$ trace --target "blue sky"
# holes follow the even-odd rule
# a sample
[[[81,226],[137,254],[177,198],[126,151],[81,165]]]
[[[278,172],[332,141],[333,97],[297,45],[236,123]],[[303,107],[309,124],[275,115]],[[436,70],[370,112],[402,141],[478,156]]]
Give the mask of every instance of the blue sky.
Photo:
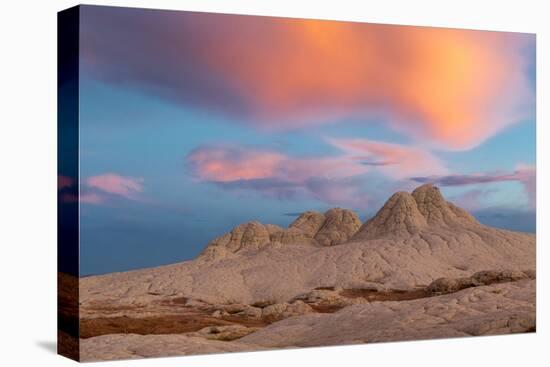
[[[194,258],[210,240],[249,220],[288,226],[296,213],[339,206],[354,209],[363,220],[373,215],[394,191],[411,190],[423,182],[437,183],[447,198],[475,214],[484,223],[510,229],[535,232],[535,205],[534,36],[504,33],[395,27],[354,23],[352,35],[337,22],[305,21],[250,17],[110,8],[84,7],[81,30],[80,129],[81,275],[97,274],[166,264]],[[364,79],[364,89],[347,76],[347,68],[361,67],[360,56],[334,46],[334,40],[371,47],[373,34],[387,36],[389,46],[375,45],[380,61],[363,64],[374,71],[356,76]],[[301,61],[285,54],[287,47],[304,46],[303,58],[314,60],[320,55],[330,55],[318,69],[302,69]],[[401,38],[406,36],[419,51],[406,51],[411,61],[402,61],[385,70],[386,53],[403,53]],[[232,42],[236,36],[249,40],[226,51],[211,47],[210,38]],[[245,71],[232,61],[232,49],[249,54],[250,64]],[[180,37],[179,28],[195,31],[194,42]],[[162,19],[167,20],[155,30],[145,34],[143,28]],[[452,76],[460,72],[477,76],[467,83]],[[410,80],[421,80],[417,95],[411,92]],[[452,46],[429,48],[441,38]],[[294,75],[291,79],[270,78],[271,73]],[[485,61],[504,60],[495,67],[484,66]],[[270,49],[253,37],[273,41]],[[219,34],[227,24],[232,26],[232,34]],[[327,68],[335,76],[319,73]],[[380,81],[375,70],[387,76]],[[264,56],[275,64],[264,65]],[[453,57],[442,60],[439,52]],[[429,64],[434,73],[423,70]]]

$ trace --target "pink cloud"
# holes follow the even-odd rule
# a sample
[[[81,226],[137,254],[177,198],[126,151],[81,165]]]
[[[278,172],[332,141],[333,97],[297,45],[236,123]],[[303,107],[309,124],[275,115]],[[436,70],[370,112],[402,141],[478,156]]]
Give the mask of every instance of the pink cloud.
[[[363,206],[370,201],[366,192],[367,186],[363,175],[369,172],[381,173],[391,178],[400,180],[414,175],[431,174],[442,174],[447,172],[443,162],[425,150],[409,146],[379,142],[363,139],[328,139],[329,143],[340,149],[343,153],[332,156],[292,157],[276,151],[229,146],[205,146],[195,149],[186,159],[194,177],[201,181],[217,183],[226,188],[254,190],[275,197],[288,198],[299,193],[308,195],[330,204],[354,206]]]
[[[143,191],[143,178],[139,178],[123,176],[113,173],[106,173],[104,174],[90,177],[86,179],[86,185],[91,188],[97,189],[106,193],[121,196],[130,199],[135,199],[137,194]]]
[[[97,193],[82,193],[78,196],[73,194],[66,194],[61,197],[61,201],[67,203],[76,203],[78,202],[86,204],[100,204],[104,202],[106,198]]]
[[[278,152],[258,149],[224,146],[226,147],[201,147],[194,150],[187,158],[187,162],[195,178],[201,181],[212,182],[219,184],[226,188],[255,190],[268,195],[283,198],[289,198],[299,193],[303,193],[329,203],[336,204],[350,203],[358,204],[357,200],[353,202],[353,197],[360,194],[360,190],[353,178],[367,172],[370,168],[345,156],[333,157],[309,157],[301,158],[291,157]]]
[[[447,172],[444,162],[425,149],[411,146],[381,142],[365,139],[327,139],[331,144],[347,153],[350,158],[379,171],[389,177],[396,179],[402,179],[417,175],[426,175],[443,174]]]
[[[117,196],[132,200],[143,200],[137,195],[143,191],[143,178],[122,176],[114,173],[107,173],[90,177],[79,184],[79,193],[77,194],[63,191],[60,197],[61,202],[68,203],[75,203],[79,202],[85,204],[103,204],[107,202],[115,196]],[[62,190],[66,188],[76,186],[77,184],[76,180],[66,176],[58,176],[58,190]]]
[[[290,157],[281,153],[265,150],[226,146],[224,147],[201,147],[195,150],[187,157],[187,161],[193,169],[194,175],[201,180],[206,181],[228,182],[242,180],[274,178],[290,182],[300,183],[312,177],[341,178],[355,176],[367,172],[368,168],[355,161],[351,160],[344,156],[338,157],[320,157],[300,158]]]
[[[532,209],[536,207],[536,169],[534,165],[529,165],[521,164],[516,167],[515,175],[517,178],[523,185],[528,198],[529,205]]]
[[[279,167],[287,158],[283,155],[278,153],[265,151],[253,151],[236,148],[201,148],[194,151],[186,160],[195,167],[195,175],[202,180],[209,181],[227,182],[239,180],[246,180],[268,178],[274,176]]]
[[[71,177],[60,175],[58,177],[58,190],[60,190],[71,186],[74,184],[74,180]]]

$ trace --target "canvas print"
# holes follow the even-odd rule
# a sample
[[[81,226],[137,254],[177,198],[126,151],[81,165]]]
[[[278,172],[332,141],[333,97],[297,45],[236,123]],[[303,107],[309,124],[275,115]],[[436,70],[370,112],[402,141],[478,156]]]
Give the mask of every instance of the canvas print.
[[[80,6],[59,13],[59,128],[58,219],[59,353],[77,360],[90,361],[325,346],[536,332],[535,284],[536,276],[535,35],[521,33],[112,7]]]

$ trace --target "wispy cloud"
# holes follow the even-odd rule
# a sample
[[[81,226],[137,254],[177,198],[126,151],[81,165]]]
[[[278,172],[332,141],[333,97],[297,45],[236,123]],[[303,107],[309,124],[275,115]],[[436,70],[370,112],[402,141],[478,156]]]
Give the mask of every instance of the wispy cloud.
[[[261,149],[227,145],[225,146],[202,146],[192,151],[186,159],[196,178],[206,181],[229,182],[243,180],[256,180],[277,178],[282,182],[302,182],[312,177],[340,178],[353,176],[367,172],[368,168],[355,161],[349,159],[345,156],[301,157],[291,157],[282,153]]]
[[[126,176],[122,176],[115,173],[107,173],[90,177],[86,179],[86,184],[88,187],[97,189],[105,193],[121,196],[130,199],[135,199],[137,194],[143,191],[143,187],[142,184],[144,180],[143,178],[130,177]]]
[[[100,175],[88,177],[80,185],[80,192],[76,193],[74,190],[70,191],[69,188],[76,188],[77,181],[69,177],[63,176],[58,176],[58,190],[60,193],[60,201],[67,203],[75,203],[92,204],[97,205],[101,204],[112,203],[113,199],[122,198],[129,200],[142,200],[139,195],[143,190],[143,178],[124,176],[114,173],[106,173]]]
[[[211,146],[197,148],[187,157],[187,161],[193,169],[195,175],[202,180],[206,181],[229,182],[243,180],[259,180],[273,177],[287,159],[284,155],[275,152],[247,149],[236,147],[215,147]]]
[[[514,172],[509,172],[479,173],[466,175],[460,174],[456,174],[437,176],[411,177],[411,180],[420,183],[430,183],[442,186],[461,186],[477,184],[486,184],[498,182],[515,181],[522,184],[527,195],[529,205],[534,208],[536,204],[536,166],[519,164]]]
[[[202,146],[191,152],[186,159],[189,168],[193,176],[200,181],[214,183],[227,189],[252,190],[271,196],[283,199],[288,199],[298,195],[305,194],[325,202],[336,204],[365,201],[358,184],[352,179],[368,171],[368,167],[343,155],[332,157],[291,157],[282,153],[255,148],[247,148],[235,146]]]
[[[201,146],[192,151],[187,157],[186,161],[192,175],[200,181],[214,183],[223,188],[238,190],[251,190],[282,199],[288,199],[300,195],[307,195],[327,203],[339,205],[365,206],[369,200],[367,192],[368,188],[364,175],[369,172],[380,173],[392,180],[405,178],[412,175],[446,173],[447,171],[442,161],[423,149],[409,146],[379,142],[363,139],[327,139],[329,143],[341,150],[338,154],[327,156],[293,157],[277,151],[238,146]]]
[[[365,139],[326,139],[329,143],[342,150],[352,159],[359,162],[364,165],[373,167],[387,176],[397,179],[403,179],[412,175],[435,174],[442,174],[447,172],[444,162],[427,150],[417,147],[376,141]]]
[[[534,209],[536,206],[536,167],[533,165],[526,165],[522,164],[517,167],[515,173],[518,178],[518,180],[522,183],[527,194],[530,207]]]
[[[442,186],[461,186],[475,184],[480,184],[497,182],[508,181],[519,181],[519,177],[514,173],[501,174],[497,173],[493,174],[487,173],[480,173],[478,174],[472,174],[468,175],[460,174],[454,174],[443,176],[411,177],[411,180],[420,183],[430,183]]]
[[[105,203],[106,197],[98,193],[92,192],[87,193],[81,193],[78,195],[68,193],[61,196],[61,200],[66,203],[77,203],[79,202],[85,204],[92,204],[96,205]]]

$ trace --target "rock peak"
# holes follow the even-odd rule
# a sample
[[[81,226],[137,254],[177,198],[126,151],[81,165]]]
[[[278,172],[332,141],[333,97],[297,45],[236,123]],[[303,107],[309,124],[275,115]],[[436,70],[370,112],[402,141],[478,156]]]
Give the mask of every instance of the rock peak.
[[[445,216],[449,214],[450,211],[445,200],[437,187],[430,184],[424,184],[415,189],[412,193],[412,195],[416,202],[420,212],[426,219],[429,224],[440,224],[444,223]]]
[[[253,221],[241,224],[234,228],[229,232],[221,236],[216,238],[210,242],[200,256],[203,259],[215,259],[224,258],[228,256],[232,253],[238,252],[242,250],[257,249],[262,247],[270,241],[270,231],[277,230],[272,227],[267,227],[256,221]]]
[[[265,224],[255,221],[240,224],[227,233],[212,240],[199,257],[203,260],[217,260],[233,256],[233,254],[248,252],[265,248],[292,245],[331,246],[347,242],[350,237],[355,234],[361,225],[361,221],[353,211],[340,208],[334,208],[327,210],[324,214],[314,211],[307,211],[302,214],[286,228],[270,224]]]
[[[309,236],[314,237],[316,233],[320,230],[324,223],[326,219],[324,214],[314,211],[306,211],[300,215],[297,219],[290,224],[289,228],[295,228],[301,230]]]
[[[229,232],[211,241],[201,255],[202,259],[218,259],[232,256],[236,253],[242,253],[261,249],[272,246],[300,245],[331,246],[342,244],[354,240],[368,240],[386,238],[406,238],[425,230],[444,227],[449,228],[471,227],[479,224],[471,215],[464,210],[445,200],[438,187],[428,184],[417,187],[412,193],[401,191],[393,194],[375,216],[362,225],[358,216],[351,210],[339,208],[332,208],[323,213],[312,211],[304,212],[286,228],[254,221],[242,224],[234,228]]]
[[[315,239],[321,246],[329,246],[338,245],[347,242],[357,231],[361,227],[361,222],[356,213],[348,209],[336,208],[328,209],[324,214],[325,220],[322,226],[315,235]]]
[[[426,220],[420,212],[416,202],[412,195],[406,192],[397,192],[391,196],[373,218],[366,222],[359,230],[352,240],[361,240],[382,238],[391,235],[402,236],[411,235],[418,232],[427,225]]]
[[[445,200],[438,187],[428,184],[420,186],[414,190],[412,194],[417,204],[419,210],[426,219],[427,223],[431,225],[452,227],[468,225],[469,224],[477,224],[477,221],[468,213],[464,210]]]
[[[359,240],[409,236],[431,227],[447,227],[468,226],[478,224],[472,216],[464,210],[445,200],[438,187],[430,184],[425,184],[418,187],[410,194],[406,192],[398,192],[392,195],[375,216],[364,224],[353,238]]]
[[[418,205],[421,206],[427,202],[438,203],[444,203],[445,200],[439,188],[431,184],[425,184],[416,188],[412,193],[412,195],[417,202]]]
[[[416,193],[428,193],[432,195],[442,196],[440,189],[436,186],[432,184],[428,183],[419,186],[414,189],[412,193],[413,197]]]

